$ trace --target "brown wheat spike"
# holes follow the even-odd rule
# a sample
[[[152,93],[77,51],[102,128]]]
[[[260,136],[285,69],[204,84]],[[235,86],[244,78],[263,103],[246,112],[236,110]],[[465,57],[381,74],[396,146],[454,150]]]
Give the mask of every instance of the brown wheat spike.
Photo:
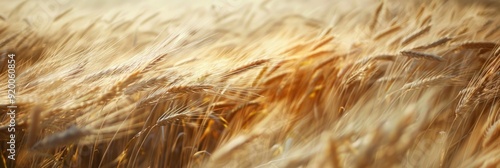
[[[431,22],[432,18],[432,15],[429,15],[423,19],[420,25],[422,27],[424,25],[429,24],[427,23]]]
[[[424,45],[413,48],[415,49],[428,49],[432,48],[445,44],[453,39],[453,38],[448,37],[444,37],[440,39],[431,43]]]
[[[125,89],[124,93],[125,95],[129,95],[146,89],[155,85],[156,84],[164,83],[170,79],[170,77],[159,77],[155,78],[139,82],[130,86]],[[169,83],[169,85],[175,84],[173,83]],[[175,82],[177,80],[175,80],[171,82]]]
[[[256,86],[260,81],[261,79],[267,71],[268,67],[269,66],[265,66],[259,73],[256,77],[252,83],[252,86]]]
[[[35,143],[32,147],[32,149],[37,150],[41,150],[50,149],[68,144],[71,144],[80,139],[91,134],[93,130],[85,128],[80,128],[74,125],[70,127],[67,130],[53,134]]]
[[[121,91],[132,83],[136,81],[142,77],[141,73],[143,72],[139,71],[134,71],[136,72],[131,72],[125,79],[118,82],[116,84],[113,88],[112,90],[116,91],[117,92],[121,92]]]
[[[378,40],[391,34],[396,32],[401,29],[401,26],[397,25],[396,25],[394,26],[393,26],[384,31],[383,31],[379,33],[374,36],[374,40]]]
[[[29,3],[26,1],[24,1],[18,4],[18,5],[14,7],[12,11],[9,13],[8,18],[11,18],[15,13],[20,11],[24,6],[27,6],[25,5]]]
[[[445,60],[440,56],[439,56],[432,54],[424,53],[413,51],[401,51],[400,53],[404,56],[406,56],[412,58],[418,58],[430,60],[437,61],[441,62]]]
[[[84,37],[85,36],[90,32],[91,32],[92,28],[96,27],[94,26],[97,25],[98,21],[95,21],[93,22],[87,26],[84,30],[84,32],[83,30],[80,34],[80,37]]]
[[[257,60],[230,71],[223,75],[221,81],[225,81],[226,80],[232,76],[239,74],[254,68],[259,66],[270,61],[269,59],[259,59],[261,60]]]
[[[166,116],[159,118],[156,124],[158,126],[165,126],[167,124],[171,123],[175,121],[178,121],[190,118],[192,115],[193,114],[185,113],[180,113],[178,114],[174,114]]]
[[[376,80],[375,82],[378,83],[383,83],[399,80],[403,78],[400,76],[385,76],[383,77],[382,77]]]
[[[252,102],[248,102],[237,106],[230,111],[229,114],[235,113],[247,107],[251,106],[255,106],[259,105],[259,102],[255,101],[250,101]]]
[[[393,61],[395,60],[397,56],[396,55],[382,54],[380,55],[378,55],[366,57],[355,62],[354,65],[359,65],[366,64],[373,61]]]
[[[419,37],[429,32],[431,28],[431,25],[429,25],[425,27],[418,31],[414,33],[409,35],[410,36],[405,37],[401,43],[404,46],[414,41]]]
[[[448,81],[454,78],[454,76],[440,75],[436,76],[435,76],[422,79],[414,81],[413,82],[404,84],[401,90],[405,91],[410,90],[418,89],[423,87],[427,87],[438,84],[443,83],[449,84],[451,82],[446,82],[444,81]]]
[[[370,25],[370,29],[373,30],[378,23],[379,16],[384,6],[384,1],[381,1],[379,5],[377,7],[374,14],[372,21]]]
[[[54,20],[53,18],[54,22],[58,21],[59,20],[66,15],[72,11],[72,8],[70,8],[68,9],[63,12],[59,14],[55,17],[54,16]]]
[[[144,24],[150,21],[159,15],[160,13],[157,12],[145,18],[140,24]]]
[[[458,95],[465,95],[469,93],[473,92],[477,90],[477,86],[473,86],[465,88],[460,91],[459,91]]]
[[[210,105],[210,109],[211,108],[215,110],[230,108],[236,106],[237,104],[233,102],[215,102],[217,103],[213,103]]]
[[[490,145],[492,145],[500,139],[500,120],[497,120],[497,121],[493,123],[494,124],[490,126],[485,133],[484,136],[483,144],[482,145],[484,148]]]
[[[465,42],[461,44],[460,44],[458,48],[461,49],[485,49],[492,50],[496,47],[494,46],[500,46],[496,43],[492,42]]]
[[[136,71],[131,74],[126,78],[118,82],[111,88],[105,93],[101,95],[98,99],[81,103],[81,104],[67,108],[66,110],[74,110],[86,107],[90,104],[96,104],[100,105],[105,104],[109,101],[113,99],[117,96],[121,94],[122,94],[123,89],[140,78],[141,76],[141,71]]]
[[[315,66],[314,70],[317,70],[323,67],[328,65],[329,64],[333,63],[350,55],[351,55],[355,54],[359,52],[359,50],[355,50],[355,51],[350,52],[346,54],[336,55],[332,56],[329,58],[320,62],[319,64]]]
[[[167,56],[169,55],[166,53],[164,54],[160,54],[153,59],[148,63],[146,67],[144,67],[143,71],[145,72],[149,71],[157,64]]]
[[[126,30],[131,27],[134,23],[132,20],[127,20],[129,21],[124,21],[112,28],[113,32],[114,31]]]
[[[427,7],[423,4],[422,4],[419,9],[416,15],[416,20],[419,20],[422,16],[425,10],[425,7]]]
[[[127,65],[123,65],[121,66],[117,66],[98,72],[93,74],[87,75],[87,76],[83,78],[83,81],[91,82],[107,76],[109,75],[110,76],[121,74],[127,72],[125,71],[131,68],[131,66]]]
[[[333,36],[328,36],[330,37],[327,37],[317,43],[317,44],[313,46],[311,50],[314,51],[318,49],[332,41],[334,38]]]
[[[462,35],[468,32],[469,32],[469,28],[465,27],[461,27],[463,28],[460,28],[457,32],[458,35]]]
[[[198,92],[203,90],[212,89],[215,87],[211,85],[181,85],[179,86],[175,86],[168,88],[166,92],[171,93],[185,93],[194,92]]]

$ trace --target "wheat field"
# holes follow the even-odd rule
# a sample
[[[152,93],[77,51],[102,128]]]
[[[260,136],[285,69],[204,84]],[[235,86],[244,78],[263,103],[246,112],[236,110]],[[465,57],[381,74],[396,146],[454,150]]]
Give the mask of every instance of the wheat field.
[[[171,1],[149,0],[145,1],[119,0],[100,1],[38,0],[12,1],[0,0],[0,103],[2,107],[0,117],[1,167],[233,167],[237,168],[256,167],[480,167],[500,167],[500,2],[493,0],[468,1],[464,0],[355,0],[351,1],[331,0],[255,0]],[[15,80],[15,132],[10,131],[13,115],[9,114],[10,79]],[[8,150],[14,138],[15,156]],[[15,60],[15,73],[12,69],[10,60]]]

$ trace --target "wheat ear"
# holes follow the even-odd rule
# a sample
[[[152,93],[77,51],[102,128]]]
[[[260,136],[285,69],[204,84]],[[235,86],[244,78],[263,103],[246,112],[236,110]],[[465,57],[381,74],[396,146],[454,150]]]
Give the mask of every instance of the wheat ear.
[[[404,56],[410,57],[411,58],[415,58],[420,59],[418,58],[430,60],[437,61],[441,62],[445,60],[440,56],[439,56],[432,54],[424,53],[413,51],[401,51],[400,53]]]

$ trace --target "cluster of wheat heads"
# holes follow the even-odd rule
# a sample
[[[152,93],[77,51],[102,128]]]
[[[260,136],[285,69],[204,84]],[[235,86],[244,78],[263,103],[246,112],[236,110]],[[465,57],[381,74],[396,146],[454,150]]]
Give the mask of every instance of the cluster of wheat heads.
[[[7,124],[10,118],[6,115],[7,91],[3,84],[0,94],[2,109],[0,124],[2,166],[35,167],[377,167],[494,167],[500,165],[500,30],[499,6],[495,3],[464,3],[460,1],[413,1],[409,2],[364,0],[331,2],[318,0],[311,2],[249,1],[214,7],[209,4],[185,5],[181,8],[149,10],[131,6],[112,8],[101,14],[74,5],[53,15],[47,23],[41,23],[31,17],[40,13],[37,1],[4,2],[0,20],[0,50],[4,53],[16,53],[17,103],[19,110],[16,116],[17,153],[15,162],[6,158]],[[6,83],[8,78],[3,54],[0,81]]]

